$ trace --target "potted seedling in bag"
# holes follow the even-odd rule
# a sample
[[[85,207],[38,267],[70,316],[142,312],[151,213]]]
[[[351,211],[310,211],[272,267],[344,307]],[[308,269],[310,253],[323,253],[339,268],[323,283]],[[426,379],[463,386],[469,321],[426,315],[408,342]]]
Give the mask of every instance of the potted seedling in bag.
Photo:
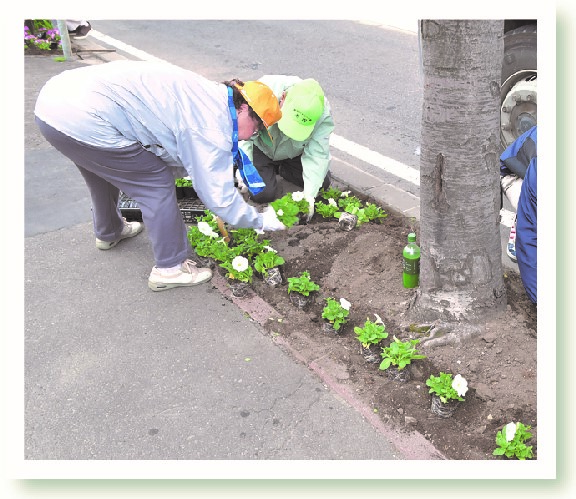
[[[219,265],[227,270],[226,276],[228,283],[233,295],[237,297],[244,297],[248,294],[250,286],[252,282],[253,270],[249,263],[248,259],[243,256],[239,255],[230,260],[226,261]]]
[[[313,301],[314,297],[313,293],[319,290],[320,286],[312,281],[308,271],[303,271],[299,277],[290,277],[287,279],[288,283],[288,292],[291,302],[299,308],[302,309],[306,307],[309,303]]]
[[[361,208],[361,201],[355,196],[350,196],[350,191],[346,191],[341,194],[341,198],[337,201],[338,205],[342,210],[335,213],[335,216],[338,218],[339,228],[345,231],[352,231],[358,222],[358,217],[357,213]]]
[[[468,390],[467,381],[459,374],[453,378],[451,374],[440,372],[438,377],[431,375],[426,381],[426,385],[430,388],[429,393],[432,393],[431,411],[435,414],[443,418],[451,417],[457,408],[459,403],[465,400],[463,397]]]
[[[375,313],[376,321],[371,321],[368,317],[363,327],[355,327],[354,330],[361,345],[361,353],[367,362],[374,363],[379,363],[381,358],[379,353],[376,349],[382,339],[388,338],[388,334],[385,330],[385,326],[380,317]]]
[[[284,258],[279,255],[272,247],[266,246],[264,251],[255,256],[254,263],[254,269],[262,275],[265,282],[271,287],[275,287],[283,282],[283,278],[281,270],[281,267],[285,262]]]
[[[283,197],[272,202],[270,204],[275,211],[277,218],[288,228],[300,222],[308,214],[309,208],[308,203],[305,198],[303,192],[286,193]]]
[[[380,370],[384,370],[389,378],[395,380],[403,382],[411,380],[411,373],[409,367],[412,360],[427,358],[426,356],[419,354],[415,346],[421,341],[419,339],[415,339],[403,341],[394,336],[392,342],[389,346],[382,349],[381,357],[383,359],[379,367]]]
[[[338,301],[330,297],[326,299],[326,305],[323,310],[322,316],[325,320],[324,327],[324,331],[331,332],[341,333],[341,327],[348,321],[349,311],[351,304],[346,299],[342,298]]]

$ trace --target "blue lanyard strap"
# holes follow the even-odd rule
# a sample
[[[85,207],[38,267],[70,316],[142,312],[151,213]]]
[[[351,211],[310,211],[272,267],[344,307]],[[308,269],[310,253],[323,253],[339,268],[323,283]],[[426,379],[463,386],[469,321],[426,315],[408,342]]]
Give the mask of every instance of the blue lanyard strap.
[[[233,128],[232,141],[233,142],[232,151],[233,157],[235,158],[238,152],[238,129],[237,112],[233,102],[233,92],[231,87],[227,87],[228,93],[228,103],[233,124]]]
[[[233,127],[232,142],[233,142],[232,151],[233,161],[235,165],[240,173],[243,180],[252,194],[257,194],[264,190],[266,185],[263,181],[259,173],[248,157],[242,150],[238,148],[238,131],[237,112],[234,106],[233,99],[233,93],[232,88],[228,87],[228,103],[233,123]]]

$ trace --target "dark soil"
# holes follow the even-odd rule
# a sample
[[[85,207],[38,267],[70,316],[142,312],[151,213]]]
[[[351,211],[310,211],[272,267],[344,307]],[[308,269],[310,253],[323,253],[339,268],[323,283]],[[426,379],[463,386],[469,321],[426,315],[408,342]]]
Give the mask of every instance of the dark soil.
[[[328,358],[336,368],[338,382],[347,385],[388,424],[402,431],[418,431],[448,459],[477,460],[504,459],[493,455],[496,434],[504,425],[512,421],[532,426],[533,437],[529,442],[536,458],[537,421],[536,402],[536,308],[527,297],[518,274],[507,272],[505,276],[508,304],[506,313],[489,318],[479,333],[458,344],[428,342],[425,334],[410,331],[410,321],[404,316],[416,291],[402,287],[402,251],[412,227],[408,218],[388,212],[389,216],[380,223],[364,224],[350,232],[341,231],[335,219],[327,221],[316,213],[308,225],[295,226],[286,231],[266,234],[272,245],[286,260],[283,270],[285,277],[294,277],[306,270],[321,288],[312,304],[303,310],[290,302],[286,283],[274,289],[255,277],[253,290],[277,311],[278,316],[270,319],[264,328],[273,336],[281,336],[306,363]],[[409,365],[413,379],[406,382],[391,380],[377,363],[366,361],[353,326],[363,326],[368,317],[375,321],[375,313],[381,317],[389,334],[379,347],[387,346],[394,335],[401,339],[420,338],[419,352],[428,356]],[[431,397],[424,381],[432,374],[438,377],[440,371],[462,375],[468,382],[469,390],[453,416],[444,420],[430,411]],[[339,334],[323,329],[322,311],[327,297],[344,298],[352,303],[348,322]]]

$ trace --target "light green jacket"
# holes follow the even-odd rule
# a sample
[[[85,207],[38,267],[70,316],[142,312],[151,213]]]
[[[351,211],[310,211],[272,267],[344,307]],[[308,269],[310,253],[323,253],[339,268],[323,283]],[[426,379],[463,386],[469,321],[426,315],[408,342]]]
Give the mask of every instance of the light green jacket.
[[[262,132],[254,139],[240,142],[239,145],[252,161],[253,158],[252,149],[254,145],[260,149],[269,158],[276,161],[300,156],[303,168],[304,192],[305,196],[316,197],[329,169],[331,160],[329,144],[329,138],[334,129],[334,124],[328,99],[324,98],[324,112],[317,122],[310,137],[305,142],[298,142],[289,138],[281,132],[276,124],[268,129],[273,139],[272,143],[267,133]],[[266,75],[258,80],[269,86],[280,102],[283,92],[302,79],[296,76],[276,75]]]

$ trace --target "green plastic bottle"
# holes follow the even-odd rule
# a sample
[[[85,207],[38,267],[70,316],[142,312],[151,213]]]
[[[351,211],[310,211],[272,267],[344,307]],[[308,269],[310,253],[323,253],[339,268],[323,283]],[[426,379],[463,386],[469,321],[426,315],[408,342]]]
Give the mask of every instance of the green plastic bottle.
[[[403,254],[403,286],[406,288],[414,288],[418,286],[419,282],[420,260],[420,249],[416,242],[416,234],[411,232],[408,236],[408,244],[404,247]]]

